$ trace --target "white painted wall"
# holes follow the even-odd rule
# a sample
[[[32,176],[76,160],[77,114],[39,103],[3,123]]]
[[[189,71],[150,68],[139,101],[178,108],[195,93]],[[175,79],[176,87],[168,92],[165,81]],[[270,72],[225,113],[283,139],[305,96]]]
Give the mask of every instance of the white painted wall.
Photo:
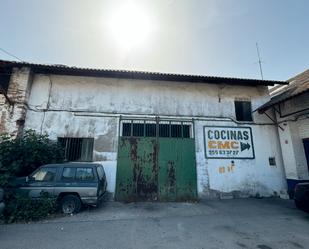
[[[32,110],[28,111],[25,127],[49,134],[54,139],[60,136],[83,137],[95,137],[94,154],[94,160],[103,164],[108,178],[108,190],[114,193],[116,174],[119,114],[129,116],[169,116],[195,118],[196,152],[199,196],[203,198],[217,196],[223,193],[233,194],[237,196],[259,195],[267,196],[282,192],[286,189],[282,162],[278,137],[276,128],[266,116],[254,113],[254,123],[244,125],[252,127],[256,158],[252,160],[235,160],[234,172],[223,174],[218,173],[218,167],[230,165],[230,160],[214,159],[205,160],[203,130],[203,125],[223,125],[232,126],[238,124],[226,118],[235,119],[234,98],[240,98],[251,99],[253,110],[269,100],[267,87],[255,87],[176,82],[153,81],[120,79],[50,75],[35,75],[29,99],[29,105]],[[277,166],[269,166],[268,160],[270,156],[276,158]],[[215,116],[218,117],[217,121],[206,121]],[[41,112],[48,107],[49,111]],[[257,125],[262,123],[267,125]]]
[[[231,122],[223,122],[201,121],[195,123],[196,124],[197,169],[198,173],[198,192],[206,197],[219,196],[220,192],[229,193],[234,196],[256,196],[254,195],[269,196],[279,194],[285,191],[286,184],[284,180],[284,173],[282,165],[282,161],[280,147],[277,135],[277,128],[273,126],[261,126],[251,125],[255,155],[255,159],[205,159],[205,150],[203,136],[203,128],[205,125],[210,126],[238,126]],[[269,157],[275,157],[276,161],[276,166],[270,166],[268,161]],[[234,161],[234,166],[232,171],[228,172],[228,167],[232,165],[232,161]],[[219,168],[225,166],[225,173],[220,173]]]
[[[30,105],[39,109],[46,108],[51,81],[52,83],[50,101],[50,109],[113,113],[165,115],[209,116],[230,117],[235,117],[234,110],[234,102],[235,97],[242,98],[251,98],[254,110],[269,99],[267,87],[257,87],[222,85],[190,83],[156,81],[134,80],[107,78],[81,77],[52,75],[35,75],[32,89],[32,93],[29,100]],[[269,121],[263,116],[256,116],[257,121]],[[219,96],[221,100],[219,103]]]

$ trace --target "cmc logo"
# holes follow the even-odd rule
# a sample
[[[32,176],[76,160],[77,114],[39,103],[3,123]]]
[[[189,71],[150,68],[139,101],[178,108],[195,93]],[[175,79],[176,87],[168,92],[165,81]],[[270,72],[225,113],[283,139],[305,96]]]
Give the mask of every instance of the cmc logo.
[[[223,141],[225,142],[213,140],[209,140],[208,143],[208,148],[211,149],[239,149],[239,143],[236,141]]]
[[[232,149],[237,150],[240,148],[241,151],[243,151],[247,149],[249,150],[251,146],[250,145],[249,143],[245,143],[236,141],[223,141],[225,142],[219,141],[211,140],[209,141],[208,142],[208,148],[211,149]]]

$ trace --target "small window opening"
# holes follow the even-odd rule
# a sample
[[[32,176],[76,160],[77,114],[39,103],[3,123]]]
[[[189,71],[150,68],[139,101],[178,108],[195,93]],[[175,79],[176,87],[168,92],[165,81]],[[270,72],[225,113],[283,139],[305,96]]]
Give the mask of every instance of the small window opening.
[[[63,147],[65,151],[65,160],[70,161],[92,161],[93,153],[93,149],[94,139],[92,138],[58,138],[58,140]]]
[[[269,157],[269,165],[272,166],[276,166],[276,162],[275,157]]]
[[[253,119],[252,120],[251,102],[249,101],[235,101],[235,107],[236,119],[239,121],[252,121]]]

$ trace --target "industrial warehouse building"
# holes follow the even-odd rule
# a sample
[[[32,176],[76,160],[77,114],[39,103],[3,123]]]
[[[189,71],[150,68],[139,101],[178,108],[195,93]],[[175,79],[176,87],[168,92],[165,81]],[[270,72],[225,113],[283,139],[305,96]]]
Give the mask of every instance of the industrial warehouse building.
[[[279,136],[274,111],[268,110],[267,114],[254,111],[270,100],[268,86],[287,83],[274,81],[156,73],[131,71],[121,71],[90,69],[53,65],[32,64],[20,62],[0,61],[0,80],[2,87],[0,98],[0,133],[20,134],[26,129],[32,129],[40,133],[48,134],[51,139],[60,141],[64,146],[66,159],[70,161],[90,161],[102,163],[106,172],[109,190],[116,200],[126,201],[145,200],[171,201],[184,200],[194,200],[198,198],[219,198],[284,195],[287,189]]]

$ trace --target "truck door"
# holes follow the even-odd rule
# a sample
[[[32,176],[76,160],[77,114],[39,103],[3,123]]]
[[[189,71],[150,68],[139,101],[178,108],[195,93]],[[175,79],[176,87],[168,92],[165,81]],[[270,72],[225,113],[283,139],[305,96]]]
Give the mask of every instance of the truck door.
[[[57,168],[55,167],[43,167],[33,173],[29,178],[29,180],[26,186],[25,186],[20,189],[24,190],[28,192],[30,197],[33,198],[39,198],[41,194],[41,192],[47,192],[52,198],[54,195],[54,183],[56,176]]]

